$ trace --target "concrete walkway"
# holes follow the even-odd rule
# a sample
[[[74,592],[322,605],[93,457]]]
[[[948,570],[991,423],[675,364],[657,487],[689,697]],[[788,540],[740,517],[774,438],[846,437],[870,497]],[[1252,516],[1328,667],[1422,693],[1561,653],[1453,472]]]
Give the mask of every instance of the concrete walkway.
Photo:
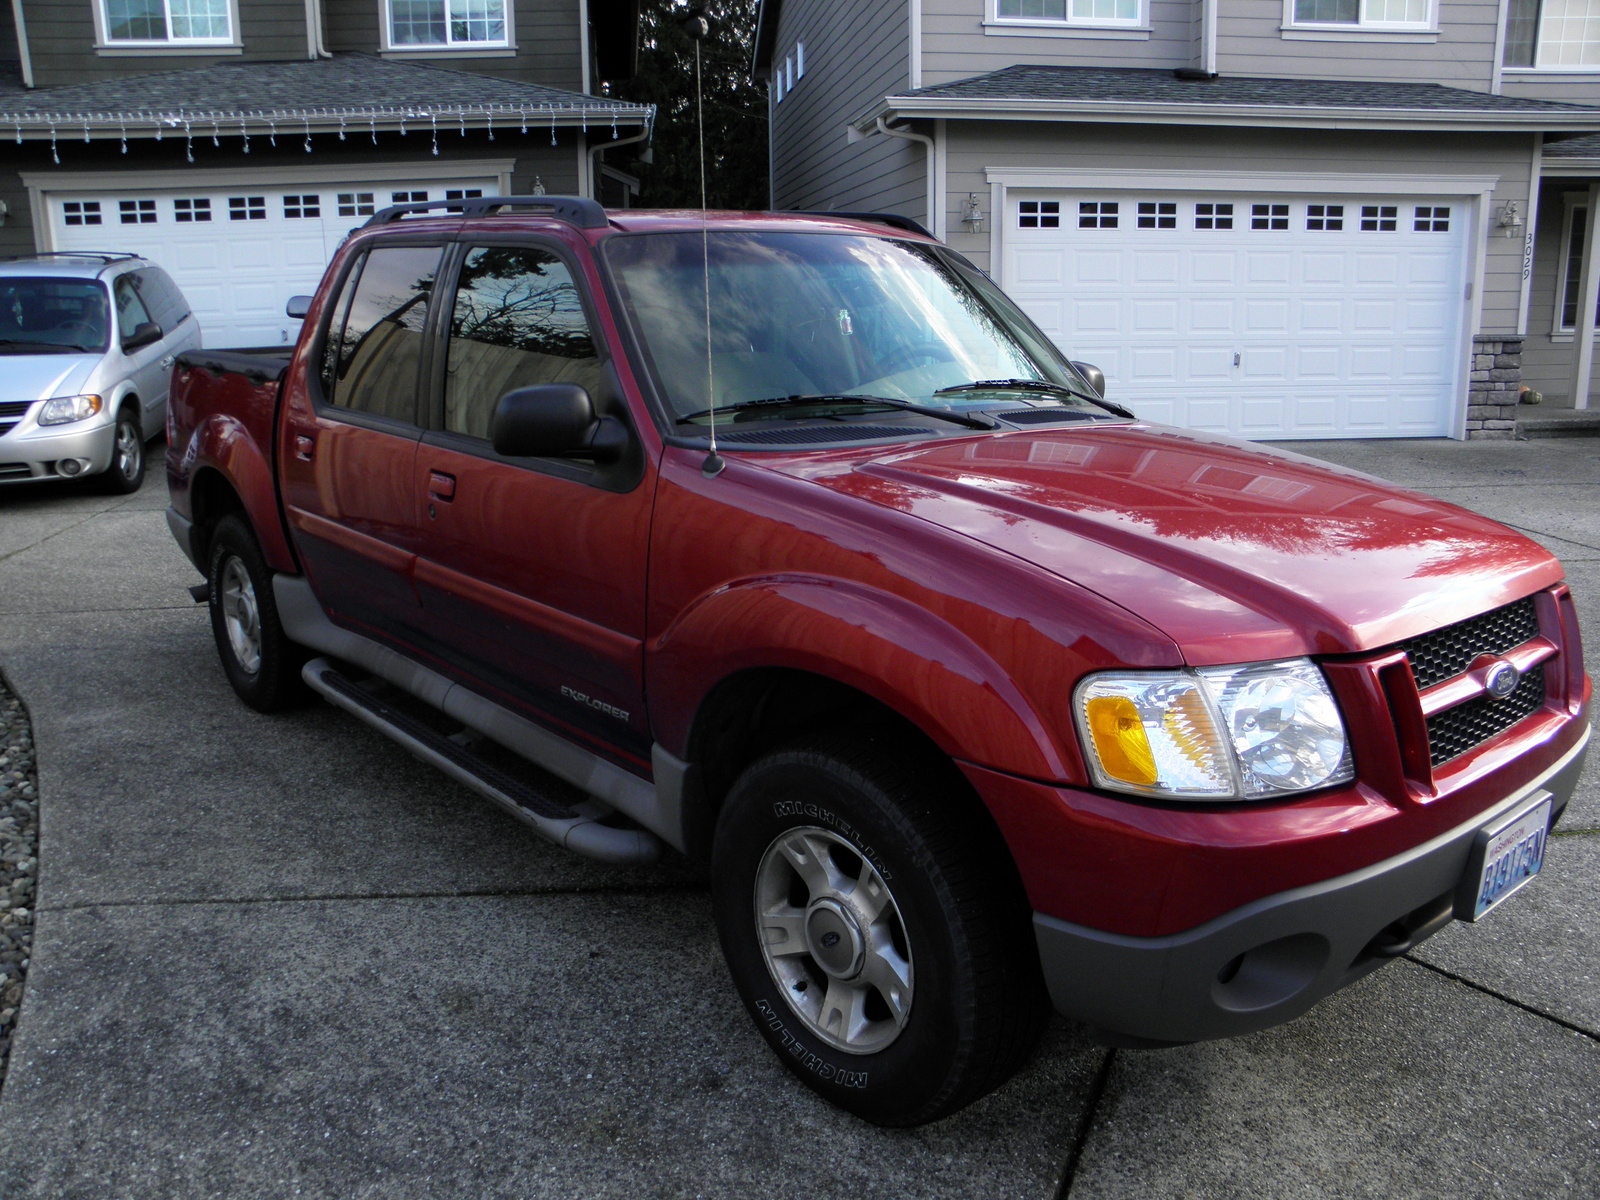
[[[1032,1066],[999,1093],[943,1123],[912,1132],[880,1132],[826,1106],[789,1078],[753,1031],[725,975],[703,892],[677,867],[620,871],[557,852],[471,795],[327,705],[268,719],[237,703],[218,670],[205,614],[183,592],[196,578],[165,532],[160,481],[121,501],[70,489],[0,488],[0,668],[31,709],[40,763],[42,843],[35,949],[9,1079],[0,1098],[0,1196],[112,1198],[355,1197],[1034,1197],[1593,1197],[1600,1194],[1600,787],[1595,759],[1540,880],[1477,928],[1458,925],[1289,1026],[1244,1039],[1157,1052],[1105,1051],[1057,1021]],[[1517,443],[1302,443],[1294,447],[1433,492],[1528,530],[1564,558],[1592,644],[1600,627],[1600,441],[1575,439]]]

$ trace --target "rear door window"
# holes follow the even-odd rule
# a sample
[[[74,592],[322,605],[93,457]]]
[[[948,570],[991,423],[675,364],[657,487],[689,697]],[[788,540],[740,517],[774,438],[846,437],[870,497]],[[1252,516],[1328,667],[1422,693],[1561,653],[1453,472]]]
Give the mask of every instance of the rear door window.
[[[131,273],[135,286],[152,319],[162,330],[164,335],[170,333],[191,314],[188,305],[180,290],[167,274],[159,268],[152,266]]]
[[[415,424],[418,380],[424,345],[424,333],[440,258],[439,246],[385,246],[372,249],[345,281],[346,299],[341,299],[328,335],[324,379],[324,400],[336,407]]]

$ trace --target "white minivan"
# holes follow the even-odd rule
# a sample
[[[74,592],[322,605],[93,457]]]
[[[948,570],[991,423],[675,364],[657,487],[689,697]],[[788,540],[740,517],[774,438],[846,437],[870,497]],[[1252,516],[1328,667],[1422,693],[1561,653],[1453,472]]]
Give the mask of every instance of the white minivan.
[[[144,477],[144,443],[163,429],[172,362],[179,353],[201,346],[201,329],[180,289],[161,268],[138,256],[114,253],[74,252],[38,254],[0,261],[0,484],[98,475],[103,489],[119,494],[137,490]]]

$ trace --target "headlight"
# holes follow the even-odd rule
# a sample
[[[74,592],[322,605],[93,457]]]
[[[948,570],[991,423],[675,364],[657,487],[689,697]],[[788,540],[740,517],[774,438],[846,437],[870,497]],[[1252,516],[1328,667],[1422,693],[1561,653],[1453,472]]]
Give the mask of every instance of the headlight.
[[[91,394],[48,399],[38,415],[38,424],[44,426],[66,424],[86,419],[102,412],[103,402],[102,396]]]
[[[1321,671],[1307,659],[1280,662],[1193,670],[1112,672],[1088,676],[1077,688],[1074,708],[1094,783],[1105,788],[1165,799],[1208,802],[1275,797],[1348,782],[1355,774],[1341,717]]]

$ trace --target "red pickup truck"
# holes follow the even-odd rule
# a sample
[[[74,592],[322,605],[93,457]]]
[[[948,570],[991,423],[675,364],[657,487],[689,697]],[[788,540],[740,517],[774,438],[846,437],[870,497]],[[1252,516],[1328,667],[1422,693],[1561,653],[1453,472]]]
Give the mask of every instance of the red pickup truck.
[[[191,351],[177,365],[168,426],[172,533],[201,572],[224,671],[245,702],[272,711],[307,685],[572,850],[612,862],[649,862],[664,844],[706,863],[727,963],[758,1028],[801,1081],[870,1121],[906,1126],[943,1116],[1005,1081],[1029,1053],[1050,1005],[1117,1045],[1153,1046],[1239,1034],[1283,1022],[1457,919],[1477,920],[1535,873],[1583,762],[1591,691],[1563,568],[1527,537],[1458,507],[1295,455],[1141,421],[1102,397],[1104,378],[1064,357],[980,271],[906,222],[787,215],[606,212],[588,200],[534,196],[388,209],[343,244],[316,296],[289,302],[305,328],[289,359],[252,351]],[[569,794],[536,783],[530,762],[573,785]]]

